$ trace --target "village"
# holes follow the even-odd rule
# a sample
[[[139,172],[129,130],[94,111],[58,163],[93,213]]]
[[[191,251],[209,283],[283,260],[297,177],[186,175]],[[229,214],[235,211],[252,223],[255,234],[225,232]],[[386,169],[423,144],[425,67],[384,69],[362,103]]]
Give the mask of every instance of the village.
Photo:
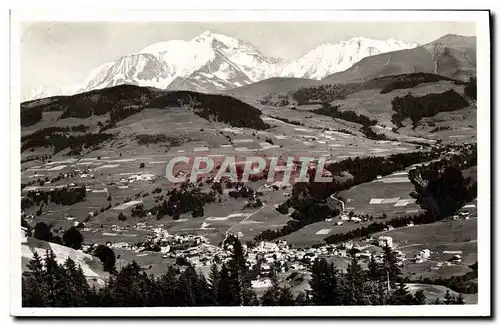
[[[431,260],[431,256],[435,253],[425,248],[412,257],[408,257],[402,250],[398,250],[398,244],[393,242],[393,237],[381,235],[377,237],[372,236],[363,240],[351,241],[338,244],[325,244],[301,248],[290,245],[284,240],[273,242],[262,241],[256,245],[250,246],[243,244],[243,249],[246,255],[247,267],[251,270],[256,272],[256,278],[252,280],[252,286],[257,289],[271,286],[270,273],[273,269],[278,275],[291,272],[300,272],[307,274],[316,260],[322,258],[331,259],[336,257],[348,261],[354,257],[358,258],[361,264],[366,266],[372,258],[378,263],[383,263],[385,246],[391,248],[396,257],[398,266],[403,267],[405,262],[419,264]],[[207,272],[213,263],[221,264],[229,262],[231,255],[231,246],[224,246],[224,241],[218,245],[210,244],[209,240],[202,235],[182,234],[171,234],[161,225],[148,225],[144,223],[138,223],[132,228],[149,232],[145,241],[131,244],[126,242],[107,242],[106,246],[115,249],[133,251],[138,257],[149,255],[155,252],[160,253],[164,259],[175,259],[175,264],[182,265],[190,264],[200,272]],[[436,267],[460,264],[462,260],[460,252],[443,252],[453,254],[452,258],[445,261],[438,261]],[[85,244],[82,249],[86,254],[99,244]],[[124,228],[114,225],[112,229],[116,232],[124,231]],[[227,233],[226,238],[231,234]],[[394,229],[390,227],[386,230]]]

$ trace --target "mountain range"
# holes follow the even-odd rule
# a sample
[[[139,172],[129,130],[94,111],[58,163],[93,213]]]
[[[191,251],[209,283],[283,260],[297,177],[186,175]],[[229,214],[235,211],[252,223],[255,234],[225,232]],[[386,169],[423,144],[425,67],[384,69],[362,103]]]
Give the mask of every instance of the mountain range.
[[[367,57],[355,63],[349,68],[343,71],[332,74],[322,79],[322,84],[328,84],[364,81],[374,78],[401,74],[424,73],[432,73],[463,81],[468,81],[470,77],[476,77],[476,37],[447,34],[432,42],[410,49],[405,49],[397,51],[383,53]]]
[[[291,77],[318,80],[335,73],[348,69],[364,58],[389,52],[416,48],[418,43],[406,43],[392,39],[386,40],[375,40],[362,37],[358,37],[332,44],[328,43],[320,45],[296,60],[286,60],[265,56],[255,46],[231,37],[207,31],[189,41],[173,40],[153,44],[136,53],[125,55],[113,62],[107,63],[93,69],[85,80],[78,84],[68,87],[41,87],[22,95],[24,100],[28,100],[58,95],[67,95],[124,84],[143,86],[150,86],[162,89],[179,90],[189,90],[201,92],[216,92],[243,86],[274,77]]]

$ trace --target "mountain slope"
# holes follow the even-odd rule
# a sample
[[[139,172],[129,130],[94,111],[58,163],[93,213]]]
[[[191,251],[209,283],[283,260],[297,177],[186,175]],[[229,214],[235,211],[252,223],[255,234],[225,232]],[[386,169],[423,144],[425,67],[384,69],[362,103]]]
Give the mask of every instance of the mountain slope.
[[[363,81],[340,84],[319,84],[306,86],[286,92],[269,94],[254,101],[275,112],[282,112],[292,109],[296,112],[309,112],[326,115],[336,119],[347,120],[365,125],[365,136],[374,138],[379,137],[370,133],[369,129],[378,134],[384,134],[390,138],[404,139],[410,137],[451,140],[474,139],[477,118],[474,91],[468,88],[476,89],[475,82],[466,82],[439,75],[428,73],[417,73],[386,76]],[[360,116],[366,117],[360,120]]]
[[[140,121],[150,119],[151,113],[157,116],[151,124],[163,121],[158,127],[162,132],[175,133],[175,127],[179,121],[196,122],[200,127],[195,129],[214,128],[219,129],[228,127],[247,128],[258,130],[267,130],[270,126],[261,119],[262,112],[253,106],[227,95],[205,94],[188,91],[168,91],[130,85],[121,85],[87,92],[71,96],[59,96],[21,103],[22,151],[39,149],[71,155],[76,155],[96,149],[126,135],[135,134],[139,130],[143,131],[150,126],[129,130],[123,133],[123,121],[128,120],[127,124],[131,126]],[[184,132],[187,130],[185,126],[180,129]]]
[[[84,90],[99,89],[124,84],[138,85],[165,88],[168,84],[169,72],[168,67],[160,57],[145,53],[140,53],[121,57],[117,62],[107,66],[101,66],[95,77],[91,79]]]
[[[426,73],[433,73],[456,79],[466,81],[472,76],[476,76],[476,41],[475,37],[466,37],[455,35],[447,35],[437,40],[415,48],[385,53],[364,58],[350,68],[344,71],[330,75],[321,80],[323,84],[351,82],[361,81],[390,75],[425,72]]]
[[[285,77],[274,77],[254,83],[240,87],[231,89],[230,89],[223,92],[231,95],[242,96],[263,96],[268,94],[288,92],[288,91],[302,87],[314,86],[321,82],[316,80],[303,78]]]
[[[24,240],[21,246],[22,252],[22,271],[30,271],[27,267],[28,262],[32,259],[35,252],[43,259],[45,258],[47,250],[52,250],[56,257],[57,264],[64,264],[67,259],[70,258],[76,263],[76,265],[81,267],[84,275],[91,284],[103,285],[109,275],[108,273],[103,270],[102,264],[99,259],[83,252],[81,250],[77,250],[64,246],[36,239],[31,237],[29,237],[22,239]]]
[[[288,64],[283,70],[282,76],[298,77],[314,79],[320,79],[331,73],[345,70],[363,58],[383,53],[417,47],[417,43],[406,44],[402,42],[391,39],[386,41],[369,39],[362,37],[356,37],[346,41],[342,41],[335,44],[323,44],[314,49],[299,59]]]

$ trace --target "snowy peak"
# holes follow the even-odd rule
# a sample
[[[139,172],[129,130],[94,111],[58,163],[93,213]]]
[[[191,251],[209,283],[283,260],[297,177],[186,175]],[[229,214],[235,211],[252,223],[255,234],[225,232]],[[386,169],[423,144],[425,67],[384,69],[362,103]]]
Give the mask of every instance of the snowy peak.
[[[298,77],[314,79],[321,79],[330,74],[348,69],[354,64],[366,57],[383,53],[413,48],[419,45],[416,43],[407,44],[403,42],[390,39],[387,41],[370,39],[362,37],[356,37],[346,41],[341,41],[335,44],[326,43],[318,46],[284,68],[284,75],[292,77]]]
[[[315,79],[319,80],[328,75],[345,70],[366,57],[388,52],[417,47],[416,43],[406,43],[393,39],[385,40],[375,40],[363,37],[357,37],[333,44],[329,43],[321,44],[296,60],[285,60],[265,56],[255,47],[236,38],[206,31],[188,41],[182,40],[171,40],[150,45],[136,53],[122,56],[114,62],[104,64],[92,70],[86,79],[78,85],[64,88],[56,87],[40,90],[35,93],[26,92],[25,99],[31,99],[47,96],[70,94],[123,84],[132,84],[142,86],[150,86],[165,89],[188,89],[209,92],[218,91],[242,86],[273,77],[291,77]]]
[[[215,34],[209,31],[205,31],[200,35],[192,39],[192,42],[211,44],[213,46],[214,42],[218,42],[226,47],[231,48],[235,48],[239,46],[240,42],[239,40],[234,38],[219,34]]]
[[[121,57],[114,63],[103,66],[97,72],[96,77],[87,84],[84,90],[87,91],[93,89],[97,89],[114,86],[122,84],[132,84],[144,86],[149,86],[161,88],[167,87],[170,81],[166,82],[169,77],[168,67],[161,58],[151,54],[145,53],[138,53]]]

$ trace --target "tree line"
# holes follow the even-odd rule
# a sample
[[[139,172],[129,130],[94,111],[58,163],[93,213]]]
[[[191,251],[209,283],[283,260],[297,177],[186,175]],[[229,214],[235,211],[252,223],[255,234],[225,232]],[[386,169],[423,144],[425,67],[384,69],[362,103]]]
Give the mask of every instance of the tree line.
[[[464,89],[464,94],[471,98],[475,100],[477,100],[477,78],[473,77],[471,77],[469,81],[466,85]]]
[[[384,86],[380,92],[381,94],[385,94],[397,89],[407,89],[412,88],[420,84],[425,83],[437,82],[442,80],[447,81],[452,81],[458,85],[464,84],[463,82],[439,75],[430,73],[415,73],[413,74],[408,74],[386,77],[384,78],[389,78],[394,79],[394,81]]]
[[[409,282],[425,284],[437,285],[441,285],[449,288],[454,291],[459,293],[470,294],[478,293],[478,285],[477,281],[478,275],[478,266],[477,262],[469,266],[472,270],[463,275],[453,276],[447,279],[440,277],[441,278],[432,279],[427,277],[425,278],[421,276],[417,280],[412,280],[408,278],[404,278],[404,282]]]
[[[339,181],[333,179],[331,183],[318,182],[314,182],[316,170],[312,172],[309,182],[305,183],[298,183],[294,184],[291,197],[277,208],[283,214],[288,214],[288,208],[293,207],[294,211],[291,216],[292,220],[288,221],[286,225],[281,228],[276,230],[268,229],[263,231],[255,237],[251,243],[262,241],[271,241],[283,236],[290,234],[304,227],[309,224],[324,220],[326,218],[333,217],[339,214],[339,210],[331,207],[326,203],[326,199],[331,195],[350,188],[356,185],[372,181],[376,179],[378,175],[384,176],[412,165],[430,160],[439,156],[441,151],[436,150],[431,152],[416,152],[393,154],[387,157],[363,157],[349,158],[326,166],[326,169],[334,175],[340,175],[346,172],[352,175],[351,179]]]
[[[55,133],[79,132],[86,132],[90,127],[86,125],[81,124],[79,125],[61,127],[63,126],[53,126],[35,131],[34,133],[27,135],[21,137],[21,142],[31,141],[35,141],[42,138],[49,136]]]
[[[145,107],[158,108],[163,108],[168,106],[181,107],[186,104],[192,109],[195,114],[207,120],[227,123],[233,127],[244,127],[259,130],[264,130],[271,127],[260,118],[262,112],[258,109],[244,102],[230,96],[214,94],[206,94],[189,91],[172,91],[151,100]]]
[[[365,90],[376,89],[381,89],[379,93],[384,94],[396,89],[405,89],[412,88],[422,83],[431,82],[437,82],[443,80],[453,81],[455,84],[460,85],[464,84],[463,82],[439,75],[427,73],[414,73],[410,74],[404,74],[379,77],[363,82],[340,84],[331,84],[312,86],[306,86],[290,93],[291,97],[300,105],[330,102],[345,99],[348,95]],[[268,98],[266,102],[270,102]]]
[[[415,192],[411,194],[417,201],[419,205],[435,218],[443,218],[452,215],[466,203],[477,197],[477,182],[472,178],[463,176],[462,171],[466,169],[477,165],[477,145],[467,145],[467,148],[458,153],[448,156],[424,166],[420,166],[409,171],[409,178],[415,187]]]
[[[408,94],[403,97],[395,97],[392,101],[392,108],[395,113],[392,116],[392,121],[398,128],[403,127],[402,121],[407,118],[410,118],[413,124],[413,128],[417,127],[420,120],[425,117],[430,117],[442,112],[454,111],[462,109],[469,105],[468,101],[454,90],[452,89],[441,93],[433,93],[420,96],[415,96]]]
[[[88,133],[81,135],[69,135],[62,133],[55,132],[47,135],[44,133],[30,135],[30,138],[23,143],[21,147],[21,152],[32,148],[41,147],[53,147],[53,155],[68,148],[72,150],[72,154],[77,154],[84,148],[90,148],[95,147],[112,138],[114,135],[107,133]]]
[[[165,198],[161,204],[155,206],[148,211],[155,215],[157,219],[161,219],[166,215],[172,216],[174,220],[179,219],[180,215],[186,213],[191,212],[193,217],[199,217],[204,215],[204,205],[216,201],[216,192],[213,190],[207,193],[201,191],[200,188],[188,182],[184,182],[178,189],[176,188],[170,190],[166,193]]]
[[[85,184],[81,186],[71,187],[55,188],[48,191],[38,190],[31,190],[27,192],[25,196],[21,200],[21,207],[23,210],[30,207],[34,205],[38,206],[42,203],[48,205],[49,201],[53,203],[68,206],[85,200],[86,194],[86,189]]]
[[[356,112],[348,110],[342,111],[339,110],[340,106],[336,105],[332,105],[328,102],[322,103],[323,107],[310,111],[314,113],[348,121],[360,124],[364,126],[371,126],[375,125],[378,121],[370,119],[366,116],[361,114],[357,114]]]
[[[432,160],[456,147],[448,146],[441,149],[436,149],[431,152],[417,152],[394,154],[387,157],[379,157],[349,158],[329,165],[325,168],[337,176],[346,171],[352,175],[352,179],[338,183],[335,179],[330,183],[314,183],[315,171],[311,175],[310,181],[306,183],[296,183],[293,187],[291,197],[276,208],[282,214],[288,214],[289,207],[294,208],[291,219],[280,229],[268,229],[263,231],[256,236],[247,244],[252,245],[261,241],[271,241],[292,233],[310,224],[338,215],[340,211],[331,207],[326,203],[326,199],[331,195],[350,188],[356,185],[372,181],[379,175],[384,176],[412,165]],[[417,204],[421,203],[419,191],[428,196],[436,195],[437,201],[441,206],[446,207],[444,212],[437,215],[428,209],[427,205],[420,205],[426,211],[420,215],[397,217],[387,223],[373,223],[366,227],[362,227],[343,234],[336,234],[324,240],[330,243],[336,243],[366,236],[372,233],[382,231],[389,223],[395,227],[407,225],[410,221],[416,224],[423,224],[432,223],[441,219],[463,206],[465,202],[473,199],[476,195],[477,184],[468,179],[460,178],[461,172],[457,173],[450,170],[442,178],[432,183],[428,191],[421,189],[410,195],[417,199]],[[413,175],[419,170],[427,179],[428,172],[437,170],[452,166],[457,166],[463,169],[476,165],[477,161],[476,147],[472,145],[467,145],[469,149],[463,148],[460,153],[411,170],[408,177],[415,183]],[[451,182],[446,181],[450,178],[454,178]]]

